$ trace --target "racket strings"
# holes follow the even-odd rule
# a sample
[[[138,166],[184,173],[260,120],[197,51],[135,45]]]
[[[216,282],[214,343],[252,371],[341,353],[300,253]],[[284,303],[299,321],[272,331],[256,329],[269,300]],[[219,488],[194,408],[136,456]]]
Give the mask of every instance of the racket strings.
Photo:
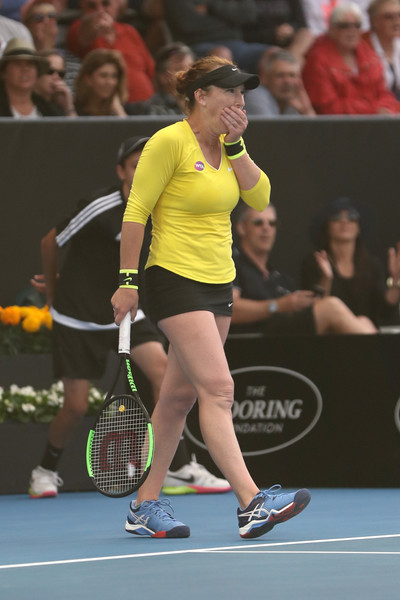
[[[94,478],[98,487],[109,494],[120,494],[130,490],[139,483],[145,472],[150,451],[150,444],[148,422],[140,406],[135,399],[129,396],[118,396],[104,409],[97,423],[91,449],[91,462]]]

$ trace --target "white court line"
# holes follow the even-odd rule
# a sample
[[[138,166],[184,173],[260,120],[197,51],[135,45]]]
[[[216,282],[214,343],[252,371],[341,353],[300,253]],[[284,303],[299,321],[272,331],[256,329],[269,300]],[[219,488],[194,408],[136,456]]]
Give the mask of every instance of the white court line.
[[[347,554],[360,555],[400,555],[400,551],[331,551],[327,551],[317,550],[313,551],[303,550],[263,550],[259,551],[255,550],[251,550],[249,551],[244,549],[240,550],[220,551],[218,550],[214,553],[227,554],[295,554],[314,554],[322,555],[326,554],[335,555]]]
[[[5,565],[0,565],[0,569],[7,569],[61,565],[85,563],[115,560],[161,556],[166,556],[196,553],[244,552],[252,548],[260,549],[270,547],[278,547],[292,545],[298,545],[322,543],[352,541],[359,541],[394,538],[400,537],[400,533],[395,534],[386,534],[382,535],[323,539],[273,543],[245,544],[242,546],[227,546],[225,547],[190,549],[171,551],[142,553],[85,558],[25,563],[20,563]],[[276,553],[272,549],[269,553]],[[315,553],[320,553],[316,550]]]

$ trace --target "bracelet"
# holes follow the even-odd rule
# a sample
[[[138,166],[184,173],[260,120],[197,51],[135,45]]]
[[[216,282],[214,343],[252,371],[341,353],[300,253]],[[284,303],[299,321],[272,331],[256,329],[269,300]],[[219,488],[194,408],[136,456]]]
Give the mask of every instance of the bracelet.
[[[386,284],[387,288],[391,289],[394,288],[400,289],[400,278],[396,280],[392,277],[390,277],[386,280]]]
[[[138,269],[120,269],[119,276],[119,288],[125,288],[138,290],[139,277],[138,276]]]
[[[225,149],[226,153],[230,160],[238,158],[247,152],[246,151],[244,144],[243,138],[240,138],[238,141],[234,142],[224,142]]]

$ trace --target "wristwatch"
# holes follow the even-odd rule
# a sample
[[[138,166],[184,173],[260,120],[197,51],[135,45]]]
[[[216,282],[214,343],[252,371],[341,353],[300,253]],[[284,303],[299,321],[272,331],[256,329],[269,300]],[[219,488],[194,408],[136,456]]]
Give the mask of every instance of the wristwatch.
[[[267,308],[268,312],[272,314],[277,312],[278,310],[278,303],[274,300],[270,300],[267,306]]]
[[[392,288],[400,288],[400,279],[395,280],[393,277],[389,277],[386,282],[387,288],[391,289]]]

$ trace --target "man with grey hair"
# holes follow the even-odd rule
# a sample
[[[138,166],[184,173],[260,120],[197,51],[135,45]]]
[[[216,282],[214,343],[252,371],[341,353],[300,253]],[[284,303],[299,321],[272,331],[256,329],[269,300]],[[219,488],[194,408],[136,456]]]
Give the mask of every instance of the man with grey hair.
[[[300,66],[297,60],[290,52],[283,50],[272,50],[260,60],[259,71],[260,83],[259,87],[246,93],[245,100],[246,113],[250,116],[255,115],[266,117],[271,117],[301,115],[316,115],[303,86],[300,73]]]

